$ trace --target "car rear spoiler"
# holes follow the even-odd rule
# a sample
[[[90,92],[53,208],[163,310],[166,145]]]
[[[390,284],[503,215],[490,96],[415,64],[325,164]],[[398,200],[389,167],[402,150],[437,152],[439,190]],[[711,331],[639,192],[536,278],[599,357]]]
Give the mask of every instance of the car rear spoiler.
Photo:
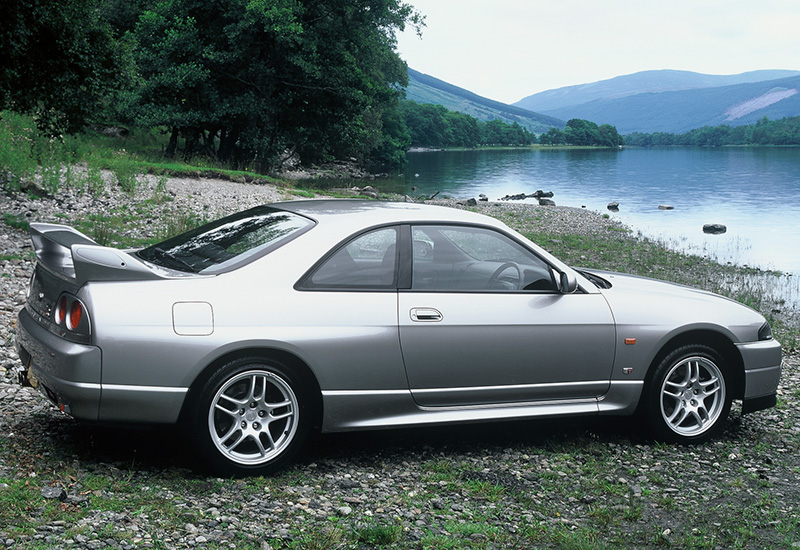
[[[38,262],[57,274],[73,280],[79,286],[89,281],[114,281],[159,279],[163,278],[132,255],[116,249],[102,246],[82,233],[70,227],[58,224],[32,223],[30,227],[30,233]]]

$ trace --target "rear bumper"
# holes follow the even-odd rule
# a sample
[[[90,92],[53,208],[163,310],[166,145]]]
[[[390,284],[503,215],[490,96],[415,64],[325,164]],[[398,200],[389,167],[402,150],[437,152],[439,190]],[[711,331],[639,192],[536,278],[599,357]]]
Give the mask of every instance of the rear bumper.
[[[70,342],[51,333],[36,322],[24,308],[18,316],[17,331],[17,349],[26,371],[23,375],[28,382],[41,391],[63,411],[80,420],[97,421],[101,395],[101,351],[98,347]]]

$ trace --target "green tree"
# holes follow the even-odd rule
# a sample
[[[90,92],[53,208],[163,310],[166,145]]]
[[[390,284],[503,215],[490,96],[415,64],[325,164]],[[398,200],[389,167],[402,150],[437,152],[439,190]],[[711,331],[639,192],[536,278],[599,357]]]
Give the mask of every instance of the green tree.
[[[598,127],[599,141],[596,145],[607,147],[618,147],[624,145],[625,141],[614,126],[607,124],[602,124]]]
[[[566,141],[564,133],[562,130],[553,127],[549,129],[546,133],[539,135],[539,143],[543,145],[561,145],[566,144]]]
[[[103,109],[103,101],[112,90],[120,86],[127,74],[109,26],[99,17],[99,0],[2,0],[0,7],[0,109],[11,109],[33,115],[40,128],[51,133],[75,132],[94,119],[98,118]]]
[[[567,144],[581,146],[597,145],[601,141],[598,125],[588,120],[576,119],[572,119],[567,122],[564,132],[564,136]]]
[[[284,149],[297,151],[306,162],[353,156],[363,160],[372,156],[395,157],[386,149],[394,141],[383,136],[384,125],[390,123],[407,79],[406,66],[395,53],[396,33],[408,24],[421,25],[421,19],[409,5],[393,0],[164,0],[141,16],[134,33],[138,46],[137,62],[143,79],[127,112],[145,125],[164,125],[172,129],[168,152],[175,152],[179,136],[185,137],[185,154],[199,150],[234,164],[255,164],[258,169],[269,168]]]

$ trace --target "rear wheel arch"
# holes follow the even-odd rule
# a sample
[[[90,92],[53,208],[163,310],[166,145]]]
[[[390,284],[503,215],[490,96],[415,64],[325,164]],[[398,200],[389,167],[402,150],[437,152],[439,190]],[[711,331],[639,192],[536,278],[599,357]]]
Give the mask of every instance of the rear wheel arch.
[[[310,368],[305,362],[295,355],[283,350],[271,348],[245,348],[227,353],[217,358],[202,370],[190,386],[182,407],[179,422],[184,423],[190,420],[190,411],[195,404],[199,393],[208,381],[219,369],[233,361],[246,358],[261,359],[268,360],[272,359],[284,364],[296,374],[308,388],[308,394],[313,400],[311,404],[314,421],[314,427],[318,428],[321,424],[322,418],[322,398],[321,389],[316,377]]]
[[[250,348],[230,353],[216,359],[196,378],[184,403],[181,420],[184,429],[198,455],[214,474],[225,476],[256,475],[270,475],[295,459],[317,431],[321,418],[321,394],[318,383],[307,365],[294,355],[281,350]]]

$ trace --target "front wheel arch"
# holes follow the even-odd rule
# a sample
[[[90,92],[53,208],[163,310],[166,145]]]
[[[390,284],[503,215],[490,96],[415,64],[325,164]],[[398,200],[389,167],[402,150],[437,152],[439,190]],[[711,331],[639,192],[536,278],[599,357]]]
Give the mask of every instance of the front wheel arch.
[[[640,412],[657,440],[681,444],[695,444],[707,441],[721,432],[727,419],[734,394],[735,385],[731,367],[726,361],[725,357],[714,348],[704,344],[687,344],[670,349],[657,359],[646,380],[640,404]]]
[[[727,367],[727,374],[731,387],[731,392],[734,399],[740,399],[744,397],[745,381],[743,360],[739,351],[730,339],[721,333],[710,330],[694,330],[674,336],[663,345],[650,364],[644,381],[646,388],[650,383],[655,369],[665,357],[676,349],[684,346],[699,345],[704,345],[712,349],[722,357]]]

